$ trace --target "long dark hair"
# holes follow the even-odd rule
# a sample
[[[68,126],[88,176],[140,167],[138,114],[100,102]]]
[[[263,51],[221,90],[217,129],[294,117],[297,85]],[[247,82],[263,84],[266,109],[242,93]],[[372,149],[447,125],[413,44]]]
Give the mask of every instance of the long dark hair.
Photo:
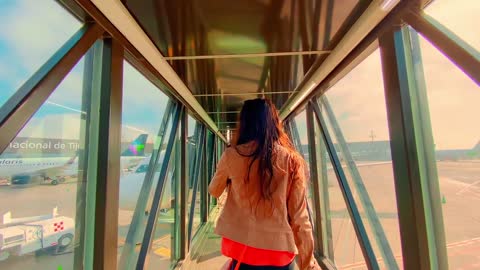
[[[236,148],[238,153],[242,155],[252,157],[251,161],[248,168],[248,172],[245,181],[249,181],[250,172],[253,164],[257,159],[259,162],[258,171],[258,175],[260,179],[261,191],[261,199],[270,200],[274,190],[272,190],[272,181],[274,172],[272,160],[274,152],[274,148],[276,144],[284,147],[290,152],[295,161],[299,161],[301,157],[295,149],[291,141],[285,132],[279,118],[278,112],[271,100],[258,98],[258,99],[249,100],[245,101],[241,111],[237,132],[236,147],[251,142],[255,142],[256,147],[254,151],[248,154],[241,153],[238,148]],[[294,162],[298,167],[302,162]]]

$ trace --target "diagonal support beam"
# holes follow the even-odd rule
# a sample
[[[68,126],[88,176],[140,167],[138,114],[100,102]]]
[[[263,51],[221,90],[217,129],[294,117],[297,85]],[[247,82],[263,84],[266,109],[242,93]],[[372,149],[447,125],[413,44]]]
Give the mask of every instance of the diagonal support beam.
[[[448,29],[435,20],[434,18],[422,12],[420,13],[409,13],[405,19],[415,30],[421,34],[452,61],[457,65],[478,85],[480,85],[480,53],[461,39]]]
[[[361,217],[360,213],[353,196],[353,192],[347,180],[347,178],[343,170],[342,166],[331,137],[326,127],[326,122],[321,113],[320,108],[317,103],[313,102],[312,105],[317,123],[319,126],[332,163],[343,196],[358,240],[366,263],[369,270],[376,269],[374,270],[380,269],[379,265],[374,253],[372,245],[368,237],[365,226]]]
[[[280,116],[282,120],[289,116],[305,99],[309,94],[313,92],[316,88],[347,56],[368,34],[371,31],[383,20],[398,3],[390,1],[392,5],[385,7],[383,0],[373,0],[368,7],[335,48],[328,56],[320,67],[312,72],[308,79],[301,84],[297,89],[298,93],[288,100],[281,110]]]
[[[160,74],[171,87],[170,90],[182,98],[186,105],[190,108],[199,116],[200,120],[206,124],[211,130],[226,143],[226,138],[221,133],[216,125],[182,80],[179,77],[142,28],[136,21],[121,1],[111,0],[92,0],[92,2],[103,14],[123,35],[143,56],[146,61],[151,64],[156,71]]]
[[[48,98],[92,45],[100,37],[103,32],[102,28],[96,24],[84,26],[71,37],[35,74],[19,88],[15,94],[0,108],[0,153],[4,151],[9,144],[23,127]]]
[[[173,117],[173,120],[168,139],[167,147],[165,151],[165,155],[163,161],[154,195],[153,200],[144,235],[136,267],[137,270],[143,269],[147,263],[146,261],[153,239],[158,218],[158,214],[163,193],[167,180],[170,162],[175,144],[175,141],[177,136],[177,132],[179,128],[180,119],[185,112],[185,108],[181,105],[177,104]]]

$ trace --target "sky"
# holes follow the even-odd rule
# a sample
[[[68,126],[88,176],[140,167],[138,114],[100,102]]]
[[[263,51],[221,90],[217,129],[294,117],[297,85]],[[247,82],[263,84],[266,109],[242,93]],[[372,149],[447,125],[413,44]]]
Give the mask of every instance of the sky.
[[[23,83],[59,48],[83,25],[73,17],[54,1],[50,0],[38,0],[34,1],[22,0],[17,1],[9,0],[0,0],[0,15],[3,24],[0,30],[0,106],[4,104]],[[78,139],[80,132],[80,118],[84,62],[82,58],[71,71],[54,92],[21,132],[19,136],[74,139]],[[138,134],[146,132],[150,134],[148,141],[152,142],[157,132],[168,101],[167,96],[145,78],[134,68],[124,61],[122,133],[122,140],[130,140],[135,138]],[[190,126],[194,125],[192,120]]]
[[[13,93],[70,37],[81,27],[81,23],[74,18],[54,1],[50,0],[0,0],[0,16],[2,20],[0,31],[0,105],[4,104]],[[435,143],[438,149],[472,148],[480,139],[480,126],[477,119],[480,114],[480,88],[426,41],[421,38],[421,48]],[[372,132],[375,140],[389,140],[379,51],[377,50],[326,93],[347,141],[370,141]],[[79,137],[83,66],[83,58],[74,68],[22,131],[19,136],[75,139]],[[153,140],[156,133],[168,100],[166,96],[126,62],[124,68],[124,89],[122,123],[122,140],[130,140],[145,132],[150,133],[149,142]],[[480,50],[480,36],[474,23],[476,14],[480,14],[480,1],[467,1],[437,0],[425,11],[438,20],[475,48]],[[303,113],[296,118],[302,143],[307,143],[305,117]],[[189,121],[189,132],[191,135],[194,125],[194,121]]]
[[[437,149],[465,149],[474,147],[480,140],[480,126],[479,122],[480,108],[480,88],[447,58],[443,55],[425,39],[420,35],[420,45],[426,85],[434,140]],[[372,132],[375,140],[389,140],[380,55],[378,48],[327,92],[326,96],[330,103],[345,137],[348,142],[359,141],[371,141]],[[433,17],[477,50],[480,50],[480,36],[478,32],[478,24],[473,23],[480,12],[480,1],[470,1],[436,0],[426,9],[426,13]],[[302,143],[307,144],[305,113],[297,114],[296,120]]]

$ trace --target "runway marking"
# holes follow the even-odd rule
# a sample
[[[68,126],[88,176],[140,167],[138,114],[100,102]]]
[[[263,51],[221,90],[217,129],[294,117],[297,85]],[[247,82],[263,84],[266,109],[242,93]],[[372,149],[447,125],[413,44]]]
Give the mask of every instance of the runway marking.
[[[467,191],[471,188],[476,186],[474,185],[478,185],[476,184],[480,183],[480,181],[477,181],[473,183],[466,186],[456,193],[456,195],[460,195],[466,191]]]
[[[461,247],[474,244],[476,243],[480,243],[480,237],[475,237],[477,238],[474,238],[457,242],[452,242],[454,243],[447,244],[447,249],[459,247]],[[363,261],[359,261],[361,262],[357,262],[340,266],[338,269],[344,270],[357,268],[358,267],[364,266],[367,264]],[[399,261],[403,260],[401,255],[396,255],[395,258]],[[383,261],[383,259],[379,259],[377,260],[379,263]]]
[[[480,237],[470,239],[461,241],[448,244],[447,245],[447,249],[450,248],[459,247],[473,244],[479,242],[480,244]]]
[[[170,257],[171,255],[171,250],[167,248],[163,247],[161,247],[157,249],[153,252],[157,255],[164,257]]]

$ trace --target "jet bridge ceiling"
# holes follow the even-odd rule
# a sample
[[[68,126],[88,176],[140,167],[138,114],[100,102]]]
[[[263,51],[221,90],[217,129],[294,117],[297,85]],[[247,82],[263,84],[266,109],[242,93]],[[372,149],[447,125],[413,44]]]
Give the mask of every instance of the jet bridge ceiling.
[[[292,94],[316,59],[324,59],[368,5],[370,1],[344,0],[299,1],[289,0],[246,0],[236,1],[214,0],[147,0],[141,1],[127,0],[122,2],[198,101],[222,131],[235,126],[239,111],[244,100],[262,96],[270,98],[276,105],[280,109]]]

